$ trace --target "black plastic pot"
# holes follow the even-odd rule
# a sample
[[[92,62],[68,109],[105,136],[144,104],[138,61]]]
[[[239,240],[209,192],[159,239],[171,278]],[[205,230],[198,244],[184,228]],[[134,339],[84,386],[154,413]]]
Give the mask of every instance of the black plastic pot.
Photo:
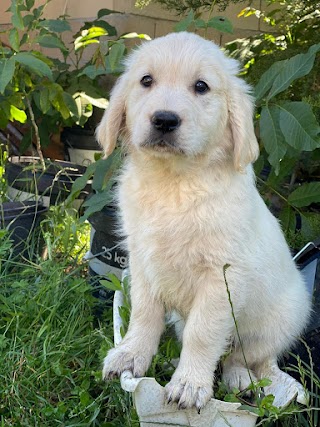
[[[65,128],[62,133],[61,138],[62,142],[64,143],[66,156],[70,161],[78,163],[82,165],[87,165],[93,162],[97,152],[101,152],[101,147],[96,140],[94,131],[86,129],[79,127],[73,127],[71,128]]]
[[[100,286],[100,279],[108,280],[108,275],[113,274],[121,279],[123,270],[128,266],[128,257],[126,253],[121,247],[121,240],[116,230],[118,226],[117,217],[117,209],[112,206],[106,206],[99,212],[94,213],[88,218],[91,225],[90,247],[90,251],[86,254],[86,258],[89,262],[89,268],[90,282],[93,287],[93,294],[102,302],[104,306],[112,306],[114,292]]]
[[[26,156],[21,157],[17,156],[12,156],[6,166],[6,176],[10,188],[9,192],[12,199],[19,195],[23,194],[22,199],[29,200],[42,198],[43,202],[46,206],[56,204],[65,200],[69,194],[74,181],[85,173],[87,167],[67,162],[58,160],[48,163],[44,172],[39,162],[39,158]],[[85,199],[91,190],[91,186],[89,182],[79,196],[79,199]]]
[[[41,220],[48,209],[48,208],[37,202],[32,201],[30,202],[6,202],[1,205],[0,210],[0,226],[9,230],[10,234],[10,238],[13,242],[13,257],[20,256],[28,257],[28,245],[37,229]]]
[[[303,337],[303,339],[306,344],[299,342],[297,344],[292,350],[292,355],[287,355],[284,361],[286,367],[291,370],[292,365],[297,367],[297,356],[308,366],[312,366],[314,372],[320,377],[320,238],[317,241],[311,242],[296,255],[295,260],[303,275],[313,303],[313,309],[310,321]],[[290,371],[290,375],[301,381],[299,373]],[[310,378],[306,376],[305,381],[310,386]]]

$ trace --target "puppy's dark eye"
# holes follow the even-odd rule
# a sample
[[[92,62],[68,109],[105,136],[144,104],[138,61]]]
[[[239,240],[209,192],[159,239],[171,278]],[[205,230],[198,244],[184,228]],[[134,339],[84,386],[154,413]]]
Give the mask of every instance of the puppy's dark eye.
[[[204,81],[200,80],[196,82],[194,88],[196,93],[203,94],[209,91],[209,87]]]
[[[153,81],[153,80],[152,76],[148,75],[144,75],[140,81],[141,85],[145,87],[150,87],[152,85]]]

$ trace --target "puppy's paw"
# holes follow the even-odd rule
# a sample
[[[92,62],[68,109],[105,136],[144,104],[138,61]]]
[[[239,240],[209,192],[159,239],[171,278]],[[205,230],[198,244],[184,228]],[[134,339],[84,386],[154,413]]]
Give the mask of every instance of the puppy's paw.
[[[120,377],[121,373],[125,371],[131,371],[135,377],[142,377],[148,369],[149,363],[145,356],[144,356],[138,352],[131,351],[120,346],[110,350],[104,360],[103,367],[102,375],[104,380]]]
[[[235,388],[241,391],[245,390],[250,385],[252,381],[257,381],[256,377],[252,371],[248,369],[243,366],[231,366],[226,368],[225,367],[222,377],[223,382],[225,383],[230,390],[232,390]]]
[[[212,383],[205,383],[194,380],[194,382],[191,378],[185,379],[179,377],[175,378],[173,377],[170,382],[166,385],[165,390],[167,403],[177,402],[179,409],[185,409],[195,407],[200,413],[200,409],[204,407],[208,401],[209,401],[213,394]]]

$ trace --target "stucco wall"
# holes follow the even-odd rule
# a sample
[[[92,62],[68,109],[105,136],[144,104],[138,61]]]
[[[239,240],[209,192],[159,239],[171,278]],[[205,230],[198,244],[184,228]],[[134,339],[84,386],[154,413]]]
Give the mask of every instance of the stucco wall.
[[[134,7],[135,0],[91,0],[87,1],[77,0],[53,0],[47,5],[45,14],[47,18],[55,18],[63,14],[69,15],[71,20],[73,29],[76,31],[83,21],[93,19],[99,9],[106,8],[121,12],[121,14],[115,14],[107,19],[111,24],[115,25],[119,33],[134,32],[146,33],[153,38],[166,34],[172,31],[174,25],[180,18],[156,5],[150,5],[143,9],[138,9]],[[246,6],[246,2],[236,5],[232,5],[222,14],[231,20],[234,26],[234,34],[230,35],[222,34],[216,31],[209,32],[208,37],[221,44],[233,39],[250,35],[258,31],[261,24],[257,18],[253,16],[246,18],[237,18],[238,13]],[[10,14],[6,12],[10,5],[10,0],[0,0],[0,26],[5,27],[10,21]],[[253,5],[259,8],[261,0],[254,0]],[[37,4],[43,3],[43,0],[37,0]],[[221,11],[216,13],[221,15]]]

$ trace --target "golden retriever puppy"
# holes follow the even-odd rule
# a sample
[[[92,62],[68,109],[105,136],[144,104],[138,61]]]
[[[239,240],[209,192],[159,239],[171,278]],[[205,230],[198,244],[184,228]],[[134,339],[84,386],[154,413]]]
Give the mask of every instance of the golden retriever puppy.
[[[132,313],[128,332],[119,346],[109,352],[104,361],[103,375],[107,380],[129,369],[137,377],[145,374],[157,349],[164,326],[165,311],[176,311],[185,323],[182,335],[182,349],[178,366],[166,389],[167,401],[178,402],[179,408],[202,408],[212,395],[214,374],[218,361],[230,345],[232,350],[224,364],[224,379],[229,386],[244,389],[254,379],[267,374],[278,375],[276,360],[281,353],[290,347],[308,322],[310,303],[305,285],[292,259],[278,222],[267,209],[256,188],[252,164],[259,155],[253,124],[253,103],[248,85],[237,76],[239,69],[237,61],[229,58],[213,43],[191,33],[176,33],[147,42],[133,52],[126,63],[126,70],[114,87],[108,108],[97,130],[97,136],[107,155],[114,149],[118,136],[122,139],[128,153],[119,181],[118,199],[121,210],[121,221],[130,259]],[[236,331],[230,300],[237,323],[239,336]],[[229,267],[224,280],[224,267],[227,263]],[[226,280],[230,293],[228,297]]]

